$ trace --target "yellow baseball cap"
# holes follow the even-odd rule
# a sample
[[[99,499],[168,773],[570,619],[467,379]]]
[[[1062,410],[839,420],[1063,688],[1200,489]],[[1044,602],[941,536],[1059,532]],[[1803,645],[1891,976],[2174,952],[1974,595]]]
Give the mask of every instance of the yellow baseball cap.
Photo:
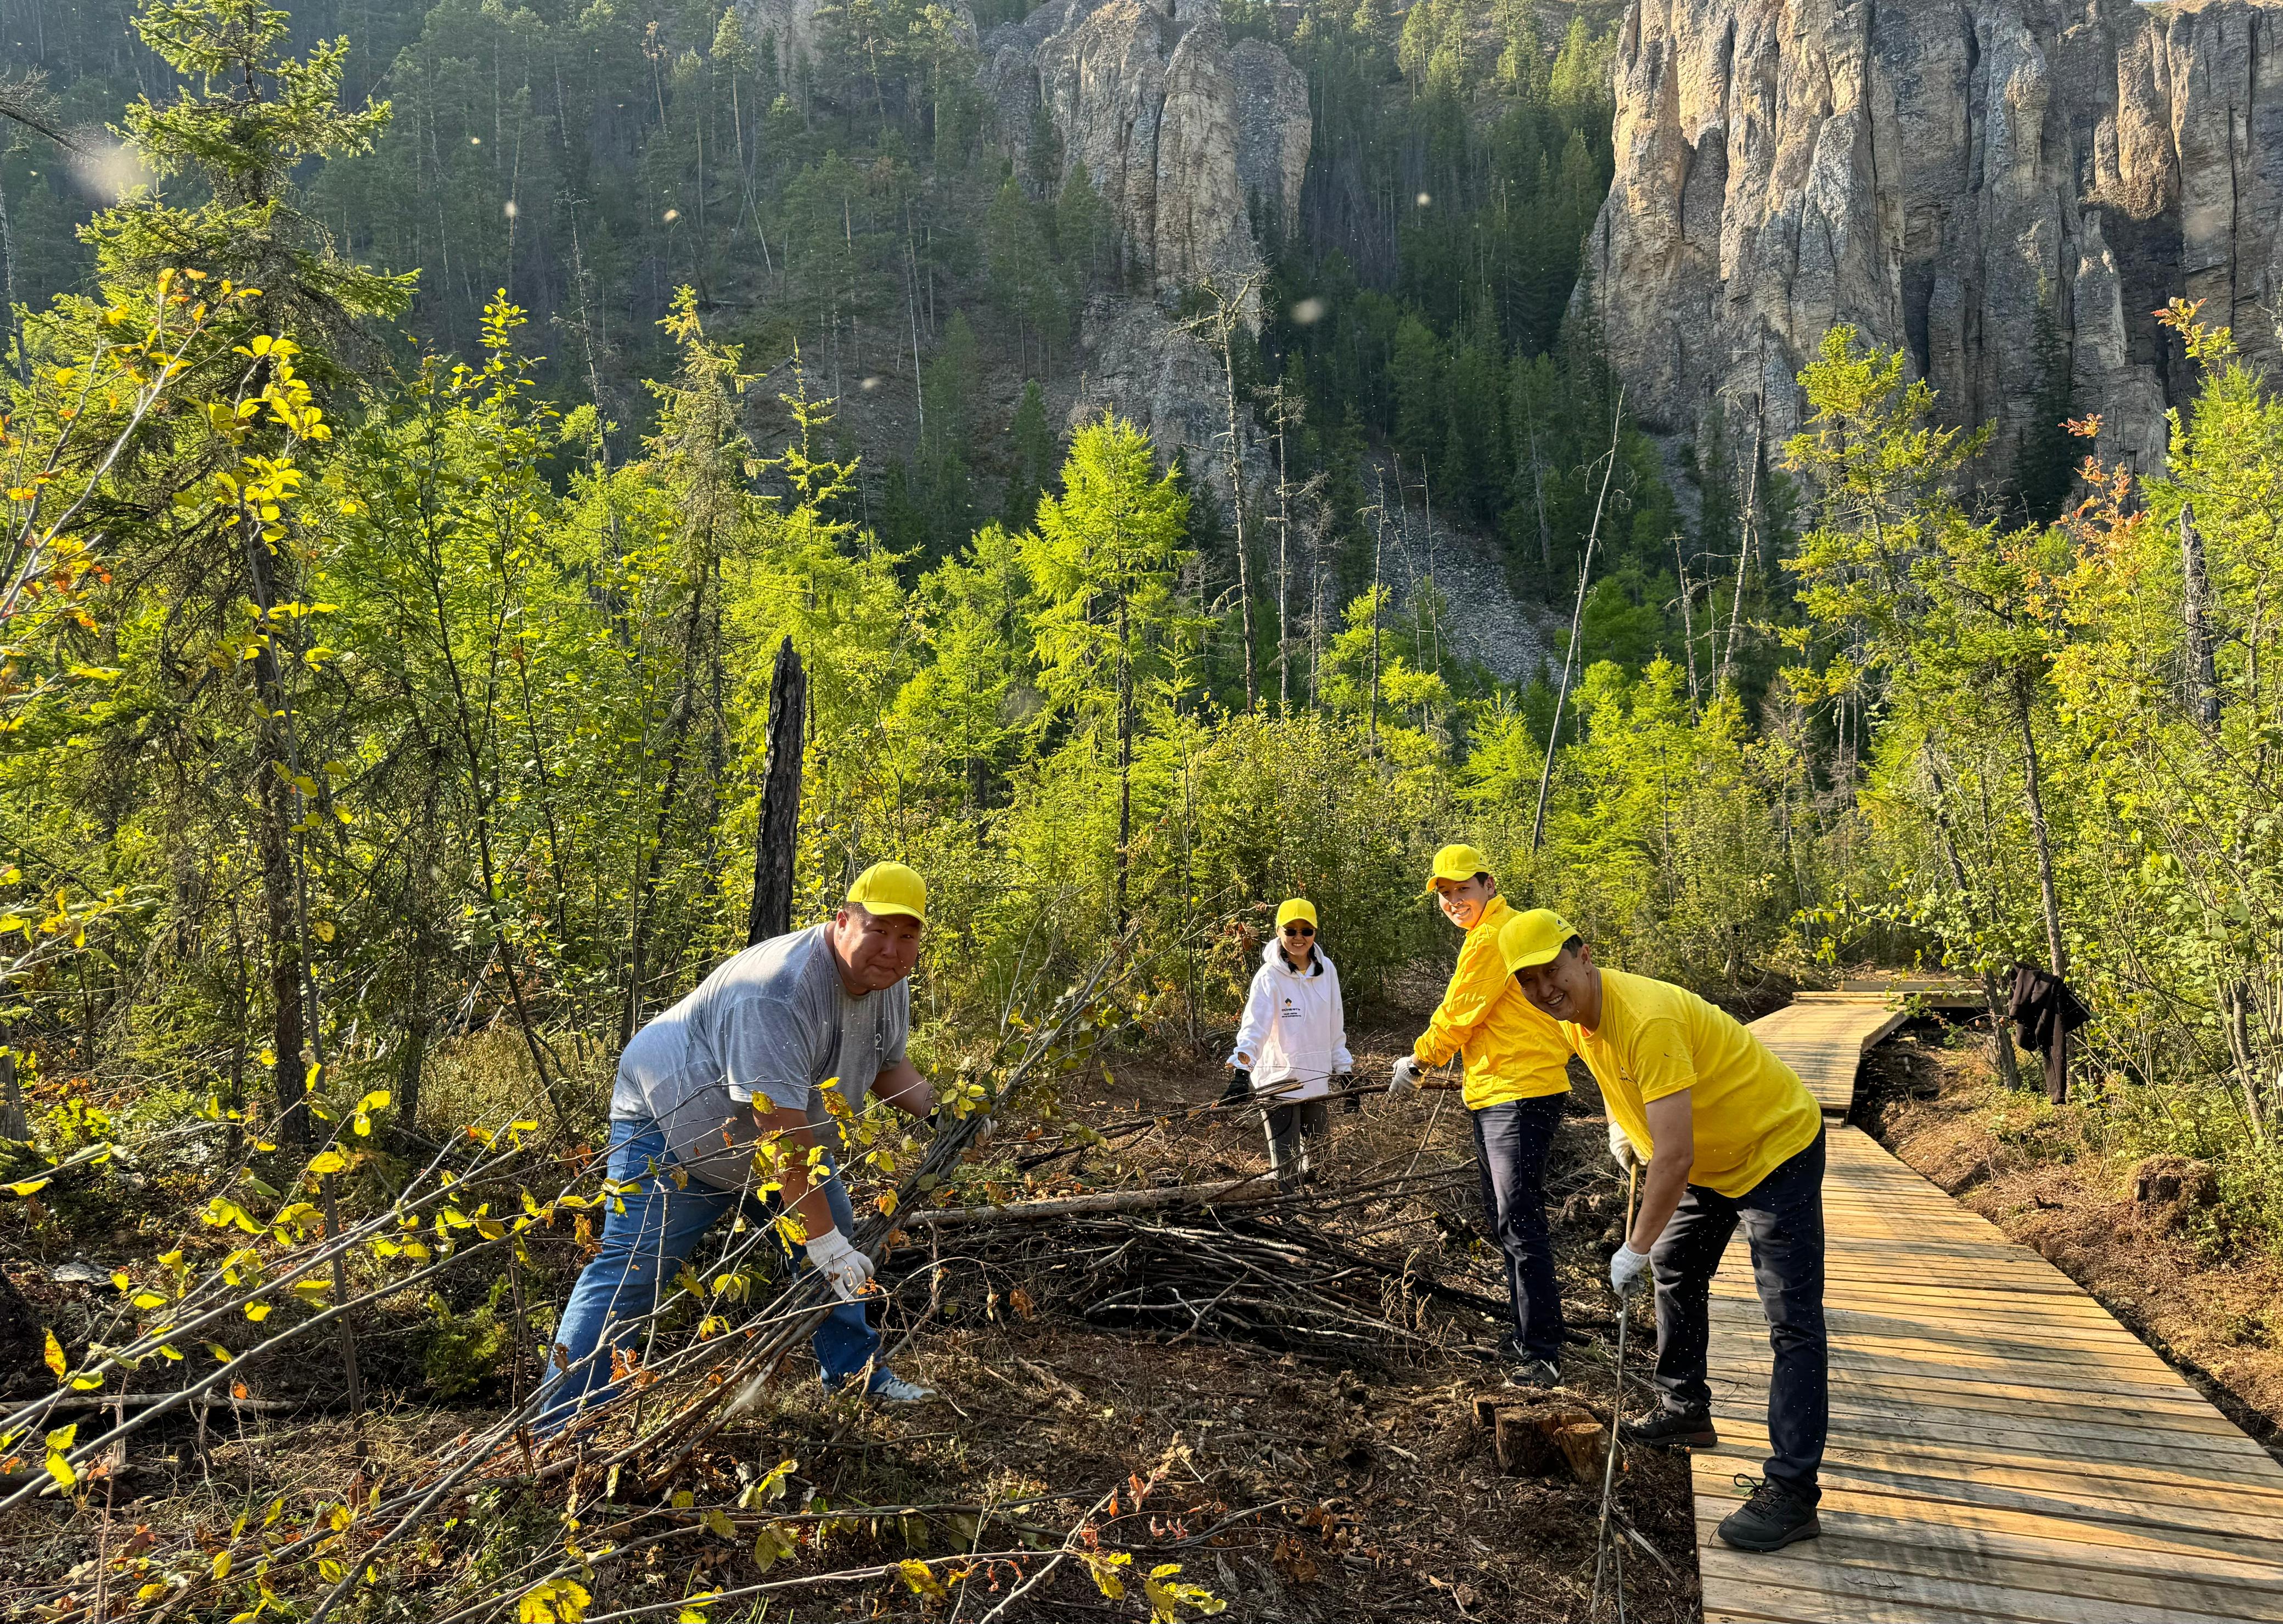
[[[1520,913],[1505,923],[1500,930],[1498,943],[1508,973],[1548,963],[1555,959],[1570,937],[1578,934],[1566,919],[1552,910],[1540,908]]]
[[[1304,898],[1291,898],[1281,904],[1275,917],[1276,927],[1281,931],[1285,925],[1295,920],[1304,921],[1313,926],[1319,924],[1317,913],[1311,902]]]
[[[1468,844],[1452,844],[1443,847],[1436,855],[1427,890],[1433,891],[1435,880],[1461,882],[1470,880],[1477,873],[1490,873],[1491,866],[1478,849]]]
[[[847,900],[874,914],[898,914],[908,916],[924,924],[927,888],[923,878],[912,868],[897,862],[884,861],[874,865],[861,874],[848,892]]]

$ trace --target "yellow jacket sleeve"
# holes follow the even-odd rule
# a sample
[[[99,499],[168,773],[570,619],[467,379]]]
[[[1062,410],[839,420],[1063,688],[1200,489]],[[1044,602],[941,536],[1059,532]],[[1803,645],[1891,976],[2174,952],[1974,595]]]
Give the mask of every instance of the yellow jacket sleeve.
[[[1468,935],[1446,991],[1424,1031],[1414,1044],[1414,1056],[1422,1066],[1438,1066],[1462,1051],[1487,1022],[1493,1006],[1506,995],[1511,984],[1497,946],[1497,929],[1488,915]]]
[[[1514,913],[1503,898],[1495,898],[1467,937],[1444,998],[1414,1048],[1414,1058],[1424,1066],[1440,1065],[1458,1052],[1466,1055],[1463,1101],[1469,1109],[1481,1109],[1508,1100],[1562,1093],[1569,1089],[1566,1068],[1572,1047],[1555,1022],[1530,1005],[1506,969],[1498,944],[1499,929]]]

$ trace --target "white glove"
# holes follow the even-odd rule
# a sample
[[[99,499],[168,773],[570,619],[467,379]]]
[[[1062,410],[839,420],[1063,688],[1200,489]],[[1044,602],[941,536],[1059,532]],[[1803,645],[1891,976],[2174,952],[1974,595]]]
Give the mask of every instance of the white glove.
[[[1422,1068],[1414,1057],[1406,1054],[1393,1064],[1387,1096],[1391,1101],[1400,1100],[1418,1092]]]
[[[1614,1116],[1609,1120],[1608,1136],[1609,1151],[1620,1171],[1629,1174],[1637,1173],[1643,1166],[1642,1158]]]
[[[813,1266],[826,1278],[840,1301],[852,1301],[866,1292],[875,1272],[872,1259],[856,1248],[846,1236],[835,1228],[806,1241],[805,1249]]]
[[[1609,1276],[1613,1289],[1621,1301],[1639,1289],[1651,1262],[1649,1255],[1633,1250],[1627,1242],[1622,1245],[1610,1259]]]

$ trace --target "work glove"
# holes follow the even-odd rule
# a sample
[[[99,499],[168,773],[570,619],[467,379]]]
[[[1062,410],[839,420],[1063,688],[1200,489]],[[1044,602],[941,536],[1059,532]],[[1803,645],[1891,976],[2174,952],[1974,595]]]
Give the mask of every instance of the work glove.
[[[1640,1289],[1651,1263],[1649,1255],[1633,1250],[1627,1242],[1610,1256],[1609,1277],[1613,1289],[1621,1301]]]
[[[970,1150],[981,1150],[992,1143],[998,1131],[996,1116],[985,1116],[968,1143]],[[962,1120],[954,1115],[947,1118],[945,1110],[939,1109],[929,1114],[923,1121],[932,1135],[941,1132],[947,1123]]]
[[[1353,1092],[1353,1081],[1352,1076],[1343,1074],[1331,1078],[1329,1084],[1330,1090],[1342,1095],[1341,1111],[1343,1115],[1357,1114],[1360,1110],[1360,1096]]]
[[[1611,1118],[1609,1124],[1609,1146],[1611,1155],[1621,1172],[1630,1175],[1641,1171],[1644,1164],[1636,1148],[1616,1119]]]
[[[874,1273],[874,1263],[836,1228],[807,1240],[806,1251],[812,1264],[825,1278],[840,1301],[850,1302],[862,1294],[869,1287]]]
[[[1422,1068],[1414,1057],[1406,1055],[1396,1061],[1391,1071],[1388,1097],[1391,1101],[1399,1100],[1418,1092]]]
[[[1232,1068],[1229,1080],[1218,1103],[1224,1106],[1239,1103],[1248,1099],[1251,1092],[1251,1073],[1248,1068]]]

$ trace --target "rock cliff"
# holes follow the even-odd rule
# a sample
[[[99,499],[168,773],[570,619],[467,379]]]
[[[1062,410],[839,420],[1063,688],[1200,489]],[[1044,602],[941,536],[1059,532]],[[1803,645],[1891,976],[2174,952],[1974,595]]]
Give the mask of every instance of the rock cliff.
[[[1124,291],[1089,299],[1079,325],[1085,376],[1071,407],[1072,424],[1112,408],[1150,431],[1163,454],[1188,449],[1193,468],[1214,484],[1226,479],[1227,416],[1219,363],[1204,343],[1172,325],[1170,308],[1181,291],[1209,277],[1231,291],[1264,266],[1253,215],[1289,230],[1296,222],[1312,128],[1305,79],[1279,49],[1258,40],[1227,41],[1215,0],[1048,0],[1023,21],[993,27],[982,40],[979,83],[996,108],[996,126],[1022,174],[1045,174],[1057,186],[1081,165],[1101,195],[1114,227]]]
[[[2101,455],[2154,469],[2165,450],[2164,408],[2190,384],[2178,351],[2151,314],[2174,294],[2199,299],[2258,360],[2279,361],[2274,319],[2283,272],[2283,0],[1633,0],[1623,23],[1616,69],[1616,181],[1588,244],[1593,296],[1634,407],[1651,425],[1688,435],[1720,400],[1732,423],[1757,423],[1772,449],[1800,423],[1796,374],[1832,323],[1850,322],[1880,342],[1902,346],[1958,421],[1992,423],[2000,475],[2066,367],[2075,412],[2102,414]]]
[[[993,28],[982,42],[981,82],[997,107],[1001,135],[1024,167],[1031,167],[1038,112],[1044,110],[1060,145],[1061,179],[1082,164],[1109,207],[1126,266],[1167,294],[1212,276],[1238,281],[1262,265],[1249,213],[1254,199],[1288,222],[1296,217],[1311,133],[1305,79],[1278,49],[1259,41],[1227,42],[1214,0],[1050,0],[1022,22]]]

